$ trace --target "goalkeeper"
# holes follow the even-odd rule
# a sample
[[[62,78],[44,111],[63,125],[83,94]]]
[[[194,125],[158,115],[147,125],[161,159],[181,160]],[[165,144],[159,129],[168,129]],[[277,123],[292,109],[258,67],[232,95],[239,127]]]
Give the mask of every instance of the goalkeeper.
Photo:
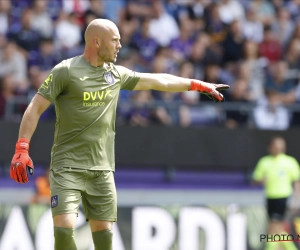
[[[115,24],[105,19],[95,19],[88,26],[85,32],[85,48],[83,54],[63,61],[54,67],[47,78],[31,101],[23,117],[20,127],[16,150],[10,166],[10,177],[18,183],[28,183],[27,166],[30,174],[33,174],[33,164],[29,154],[29,147],[30,141],[41,115],[53,101],[56,109],[56,122],[53,147],[52,146],[50,172],[51,206],[54,226],[55,250],[75,250],[74,231],[78,209],[81,199],[86,218],[89,222],[93,240],[96,250],[112,250],[112,225],[117,219],[117,209],[116,190],[114,180],[115,163],[114,158],[114,148],[116,107],[120,89],[133,90],[154,90],[175,92],[192,91],[198,91],[207,95],[216,102],[224,101],[223,95],[218,91],[229,88],[229,85],[207,83],[199,80],[182,78],[167,74],[138,73],[123,67],[114,65],[119,51],[121,47],[119,31]]]

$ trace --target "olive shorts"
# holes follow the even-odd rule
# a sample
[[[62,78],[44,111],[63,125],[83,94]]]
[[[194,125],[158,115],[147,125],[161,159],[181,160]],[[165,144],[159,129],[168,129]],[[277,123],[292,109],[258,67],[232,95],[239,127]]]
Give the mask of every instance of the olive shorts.
[[[112,171],[102,170],[88,170],[64,167],[59,169],[50,169],[50,176],[51,200],[52,217],[61,214],[76,213],[77,215],[81,200],[86,219],[110,221],[115,222],[117,219],[117,201],[115,184],[114,179],[114,174]]]

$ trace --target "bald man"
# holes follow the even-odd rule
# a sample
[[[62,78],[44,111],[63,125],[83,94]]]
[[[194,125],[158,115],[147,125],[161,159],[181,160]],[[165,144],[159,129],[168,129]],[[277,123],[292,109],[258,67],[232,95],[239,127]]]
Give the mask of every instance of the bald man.
[[[228,89],[229,85],[222,85],[212,84],[197,80],[182,78],[167,74],[155,74],[134,72],[124,67],[114,65],[119,51],[121,47],[119,31],[115,24],[108,20],[102,19],[95,19],[88,26],[85,33],[86,46],[83,54],[63,61],[54,67],[30,103],[23,117],[20,127],[16,150],[11,163],[10,172],[11,178],[20,183],[28,182],[27,170],[33,175],[33,164],[28,153],[30,141],[42,113],[54,102],[57,115],[54,139],[51,155],[50,180],[51,192],[51,206],[54,224],[55,250],[71,250],[76,249],[73,235],[79,206],[81,200],[86,218],[90,225],[93,239],[96,250],[112,250],[112,223],[117,220],[116,190],[114,180],[115,163],[114,158],[115,123],[117,102],[120,89],[133,90],[152,90],[179,92],[188,91],[198,91],[207,95],[216,102],[223,101],[223,96],[218,90]]]

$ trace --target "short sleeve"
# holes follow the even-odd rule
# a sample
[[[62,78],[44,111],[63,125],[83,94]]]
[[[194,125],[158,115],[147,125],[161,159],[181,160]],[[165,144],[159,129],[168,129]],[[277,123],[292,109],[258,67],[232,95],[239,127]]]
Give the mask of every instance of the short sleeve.
[[[264,178],[264,171],[265,173],[264,168],[264,159],[260,159],[257,164],[254,170],[252,177],[255,181],[262,181]]]
[[[38,93],[47,99],[52,102],[54,102],[58,95],[63,92],[66,87],[68,83],[68,69],[63,60],[63,62],[55,66],[47,77],[43,84],[39,87]]]
[[[298,181],[300,178],[300,171],[299,164],[296,159],[292,157],[291,160],[290,167],[291,165],[291,177],[292,181]]]
[[[122,66],[115,66],[120,76],[121,80],[121,89],[129,90],[132,91],[135,87],[139,80],[139,77],[135,74],[137,73],[133,71]]]

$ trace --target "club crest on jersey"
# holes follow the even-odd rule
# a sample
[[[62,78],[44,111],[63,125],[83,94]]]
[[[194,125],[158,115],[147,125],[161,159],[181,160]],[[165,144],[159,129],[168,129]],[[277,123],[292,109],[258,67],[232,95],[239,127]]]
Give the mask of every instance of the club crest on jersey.
[[[111,72],[106,72],[104,75],[105,79],[108,84],[114,84],[115,82],[115,80]]]
[[[58,204],[58,195],[55,195],[51,197],[51,208],[55,208]]]

